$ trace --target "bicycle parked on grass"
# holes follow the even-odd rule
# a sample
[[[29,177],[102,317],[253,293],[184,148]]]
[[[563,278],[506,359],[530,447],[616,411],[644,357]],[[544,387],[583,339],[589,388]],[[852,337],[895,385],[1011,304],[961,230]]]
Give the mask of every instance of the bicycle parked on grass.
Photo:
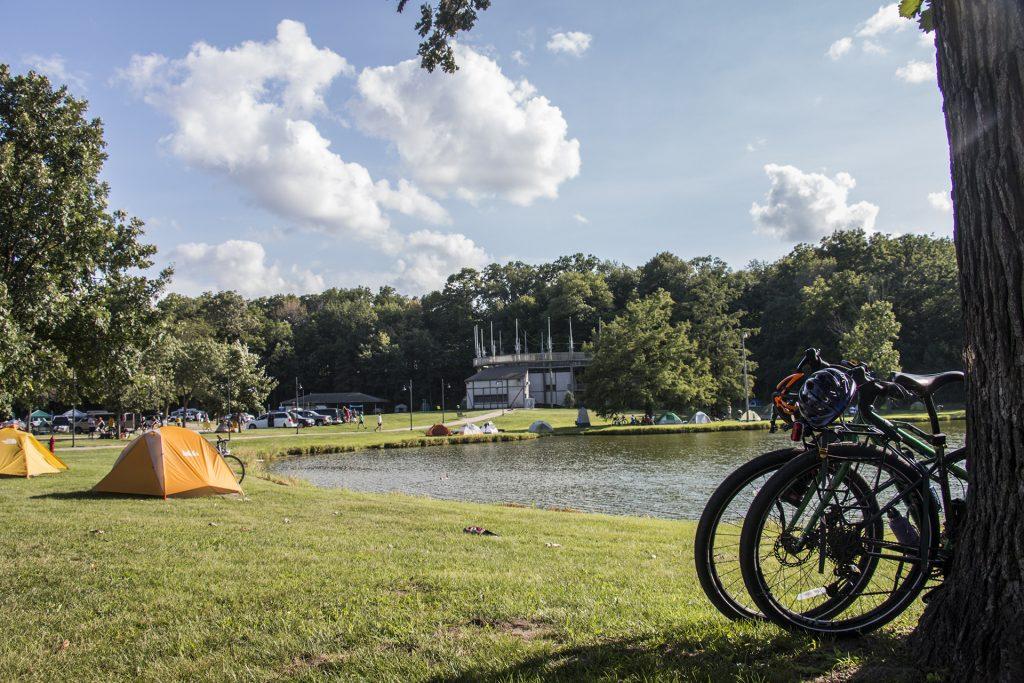
[[[218,435],[216,443],[216,449],[234,475],[237,482],[241,484],[244,479],[246,474],[246,470],[244,462],[236,456],[232,455],[229,446],[230,440],[219,436]]]
[[[864,366],[828,365],[810,350],[804,362],[822,371],[845,373],[853,382],[857,396],[858,424],[842,424],[838,431],[859,441],[809,442],[807,450],[785,464],[761,487],[747,512],[739,540],[740,567],[745,588],[758,611],[782,627],[815,635],[858,635],[877,629],[902,613],[920,594],[929,579],[941,581],[952,557],[965,503],[967,473],[963,466],[965,449],[946,452],[946,438],[940,429],[933,394],[945,385],[964,380],[959,370],[931,375],[894,374],[890,380],[877,379]],[[874,402],[886,396],[902,400],[919,399],[928,411],[931,434],[907,422],[887,420],[875,411]],[[800,422],[814,435],[825,425],[809,424],[802,405]],[[846,403],[839,410],[830,420],[840,419]]]

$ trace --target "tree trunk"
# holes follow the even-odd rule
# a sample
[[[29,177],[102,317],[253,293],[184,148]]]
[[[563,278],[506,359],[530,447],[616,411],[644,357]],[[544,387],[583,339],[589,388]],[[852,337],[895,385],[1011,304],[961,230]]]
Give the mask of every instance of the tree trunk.
[[[943,94],[953,182],[955,244],[958,257],[965,329],[964,363],[967,375],[968,467],[971,475],[966,518],[946,587],[935,593],[913,638],[914,648],[927,666],[945,667],[953,680],[1024,681],[1024,4],[1019,0],[933,0],[939,82]]]

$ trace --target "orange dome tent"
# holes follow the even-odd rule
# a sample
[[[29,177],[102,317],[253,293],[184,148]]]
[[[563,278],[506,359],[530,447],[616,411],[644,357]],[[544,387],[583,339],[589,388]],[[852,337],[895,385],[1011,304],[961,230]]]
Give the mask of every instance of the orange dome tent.
[[[50,473],[56,473],[68,469],[67,465],[45,447],[31,434],[12,427],[0,429],[0,475],[24,477],[30,477]]]
[[[448,427],[443,424],[438,423],[429,428],[425,434],[425,435],[430,436],[448,436],[453,435],[451,431]]]
[[[204,438],[194,431],[174,426],[166,426],[143,433],[124,448],[108,475],[93,487],[93,491],[100,492],[163,496],[196,496],[242,492],[232,472],[215,448]]]

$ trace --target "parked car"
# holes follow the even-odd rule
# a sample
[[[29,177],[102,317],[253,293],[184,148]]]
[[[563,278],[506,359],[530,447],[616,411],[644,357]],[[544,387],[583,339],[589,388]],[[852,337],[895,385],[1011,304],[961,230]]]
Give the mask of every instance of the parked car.
[[[53,433],[70,433],[71,425],[71,419],[63,415],[56,415],[51,422],[51,429]]]
[[[269,417],[273,416],[273,428],[294,428],[299,425],[286,411],[273,411],[269,413],[262,414],[246,425],[246,429],[256,429],[269,428]]]
[[[304,413],[308,411],[298,410],[294,410],[287,411],[293,420],[303,427],[309,427],[316,426],[316,420],[314,417],[310,417],[304,414]]]
[[[313,411],[328,418],[327,424],[341,424],[343,421],[343,415],[340,410],[333,408],[315,408]]]
[[[301,417],[312,421],[312,426],[322,426],[331,423],[330,418],[327,416],[320,414],[319,411],[315,411],[306,409],[301,409],[292,411]]]

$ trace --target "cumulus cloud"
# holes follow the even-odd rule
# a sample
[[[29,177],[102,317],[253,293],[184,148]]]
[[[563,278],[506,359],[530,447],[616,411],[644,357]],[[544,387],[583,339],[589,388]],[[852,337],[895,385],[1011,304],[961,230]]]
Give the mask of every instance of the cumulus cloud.
[[[870,38],[889,33],[900,32],[914,25],[913,21],[899,15],[899,3],[892,3],[880,7],[871,17],[864,22],[857,35],[863,38]]]
[[[851,37],[844,37],[833,42],[826,53],[829,58],[835,61],[839,59],[850,51],[853,41]]]
[[[937,77],[936,68],[934,63],[912,60],[903,66],[896,69],[895,76],[906,83],[916,84],[928,82],[935,82]]]
[[[46,56],[35,54],[30,54],[23,57],[22,61],[31,69],[45,76],[56,85],[65,84],[75,89],[82,91],[86,90],[84,79],[69,68],[64,57],[58,54],[53,54]]]
[[[573,219],[581,224],[589,224],[590,220],[585,216],[578,212],[573,214]]]
[[[397,262],[397,272],[394,279],[400,289],[416,293],[438,288],[443,285],[448,275],[465,267],[482,268],[491,260],[487,253],[466,236],[458,234],[447,234],[429,230],[421,230],[409,234],[407,240],[407,247],[403,255]]]
[[[877,41],[887,35],[901,32],[914,26],[914,21],[900,17],[898,2],[880,6],[875,13],[860,25],[855,34],[859,41],[861,50],[868,54],[882,55],[887,53],[888,49]],[[833,60],[837,60],[849,53],[854,44],[854,37],[843,37],[833,43],[825,53]]]
[[[247,41],[226,50],[199,42],[180,60],[156,54],[134,56],[118,76],[137,90],[147,103],[170,116],[175,129],[164,141],[171,152],[189,165],[229,178],[247,193],[254,202],[298,227],[358,238],[394,257],[403,266],[396,276],[404,283],[427,286],[439,283],[429,270],[458,269],[460,255],[475,265],[484,252],[467,237],[430,232],[436,238],[426,241],[419,232],[404,236],[394,229],[388,213],[401,213],[432,224],[451,222],[447,211],[408,180],[374,179],[363,165],[343,160],[313,122],[317,116],[328,115],[323,96],[336,78],[355,75],[354,69],[342,56],[313,44],[302,23],[286,20],[278,24],[275,38],[266,42]],[[176,250],[182,279],[249,291],[309,291],[323,286],[322,278],[302,269],[286,270],[266,263],[262,244],[235,240],[218,245],[193,242]]]
[[[472,202],[496,196],[519,205],[528,205],[539,198],[556,198],[560,184],[580,173],[579,141],[567,137],[568,126],[561,112],[525,80],[514,82],[505,76],[496,62],[465,45],[455,46],[460,69],[452,75],[429,75],[420,68],[418,59],[362,71],[357,82],[358,97],[349,103],[358,127],[364,131],[391,142],[414,180],[428,191],[442,197],[452,194]]]
[[[578,57],[588,50],[592,41],[592,35],[577,31],[572,31],[568,32],[558,32],[553,34],[546,45],[547,49],[554,53],[563,53]]]
[[[335,78],[355,72],[345,59],[328,49],[315,47],[301,23],[286,20],[279,23],[275,39],[265,43],[249,41],[225,50],[200,42],[182,59],[171,60],[161,55],[135,56],[120,75],[140,91],[147,102],[169,115],[177,127],[165,141],[175,155],[191,165],[225,175],[248,191],[253,200],[275,213],[310,228],[369,236],[390,230],[386,208],[436,223],[448,219],[444,209],[406,180],[393,186],[386,180],[374,181],[366,167],[341,159],[315,125],[312,117],[325,111],[323,95]]]
[[[749,211],[760,232],[789,241],[813,240],[839,229],[859,228],[869,232],[874,229],[879,207],[868,202],[848,203],[848,193],[857,183],[849,173],[841,172],[832,177],[817,173],[806,173],[791,165],[768,164],[764,168],[771,184],[763,204],[754,203]]]
[[[323,277],[311,271],[294,266],[290,269],[283,269],[276,263],[268,263],[263,245],[257,242],[246,240],[229,240],[218,244],[195,242],[180,244],[171,251],[171,258],[175,265],[174,288],[184,293],[195,294],[210,290],[234,290],[246,296],[257,296],[275,293],[290,293],[303,294],[324,290]]]
[[[514,50],[510,56],[513,61],[522,66],[529,65],[523,52],[519,50]]]
[[[947,213],[951,213],[953,208],[951,198],[949,192],[932,192],[927,195],[928,203],[935,209]]]

